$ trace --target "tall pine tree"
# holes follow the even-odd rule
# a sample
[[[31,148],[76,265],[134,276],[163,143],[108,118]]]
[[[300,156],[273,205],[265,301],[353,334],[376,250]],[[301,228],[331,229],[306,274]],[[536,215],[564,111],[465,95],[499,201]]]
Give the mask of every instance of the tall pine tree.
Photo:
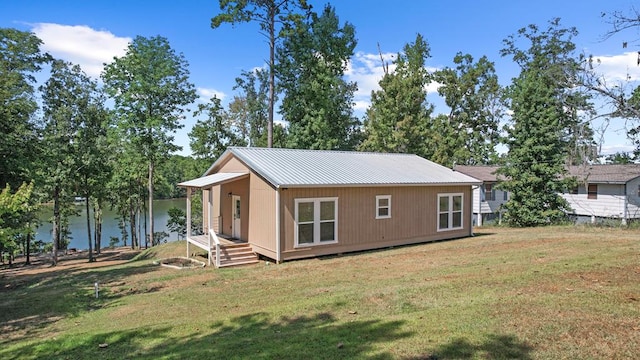
[[[294,26],[285,28],[286,35],[278,52],[278,68],[279,86],[283,91],[281,110],[284,120],[289,121],[289,133],[287,137],[287,146],[293,148],[318,149],[353,149],[357,140],[358,120],[353,114],[353,96],[358,85],[346,81],[343,76],[350,58],[353,54],[356,43],[354,26],[348,23],[341,25],[334,9],[327,5],[321,15],[312,12],[309,20],[296,22]]]
[[[572,185],[572,180],[566,176],[565,160],[567,153],[565,138],[567,131],[574,122],[574,117],[567,110],[566,104],[572,93],[574,74],[578,68],[577,60],[573,56],[575,46],[571,39],[578,34],[574,28],[566,29],[560,27],[559,18],[549,22],[549,27],[542,32],[535,24],[519,30],[517,35],[513,35],[504,40],[505,48],[500,52],[504,56],[511,56],[521,69],[520,75],[514,79],[508,90],[508,95],[512,112],[512,122],[506,129],[507,135],[506,142],[509,148],[504,164],[498,171],[506,179],[500,186],[512,194],[505,206],[505,220],[512,226],[535,226],[553,223],[562,220],[570,205],[558,194]],[[518,49],[519,41],[523,41],[526,49]]]
[[[392,73],[385,65],[385,74],[380,82],[380,90],[372,92],[370,106],[367,110],[364,125],[364,140],[360,146],[360,150],[371,151],[411,153],[428,158],[432,151],[428,136],[430,117],[434,107],[427,102],[426,86],[431,82],[431,76],[425,67],[425,60],[430,57],[430,49],[428,44],[419,33],[414,42],[405,45],[403,53],[399,53],[394,61],[395,69]]]

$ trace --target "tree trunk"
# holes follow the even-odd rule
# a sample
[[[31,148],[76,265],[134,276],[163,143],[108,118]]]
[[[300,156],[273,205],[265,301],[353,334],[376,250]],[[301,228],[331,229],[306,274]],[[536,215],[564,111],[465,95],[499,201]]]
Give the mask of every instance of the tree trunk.
[[[131,246],[132,250],[137,248],[137,244],[138,242],[136,238],[135,223],[135,209],[133,205],[131,205],[129,210],[130,226],[131,242]]]
[[[58,261],[57,255],[58,251],[58,246],[60,234],[59,233],[60,216],[59,201],[59,188],[56,186],[54,189],[54,193],[53,197],[54,203],[53,216],[52,239],[53,243],[52,250],[52,266],[56,266]]]
[[[126,247],[127,245],[127,235],[126,228],[125,215],[122,215],[122,218],[120,219],[121,223],[121,234],[123,242],[123,246]]]
[[[273,123],[274,117],[275,95],[275,24],[276,8],[274,3],[273,5],[269,10],[269,44],[270,48],[269,67],[269,96],[268,113],[267,136],[267,147],[270,148],[273,146]]]
[[[153,207],[153,183],[154,169],[154,165],[153,161],[149,162],[148,186],[148,197],[149,219],[149,241],[151,244],[151,246],[154,246],[154,230]]]
[[[96,255],[101,253],[102,221],[102,209],[99,200],[94,207],[94,224],[95,246],[94,246]]]
[[[85,203],[86,217],[88,236],[88,246],[89,244],[88,253],[88,261],[90,262],[94,262],[95,260],[93,254],[93,243],[91,234],[90,217],[89,195],[90,194],[85,194]]]
[[[30,233],[31,227],[29,223],[28,225],[29,231],[27,232],[26,241],[25,251],[26,253],[26,258],[25,265],[30,265],[30,249],[31,235],[31,231]]]

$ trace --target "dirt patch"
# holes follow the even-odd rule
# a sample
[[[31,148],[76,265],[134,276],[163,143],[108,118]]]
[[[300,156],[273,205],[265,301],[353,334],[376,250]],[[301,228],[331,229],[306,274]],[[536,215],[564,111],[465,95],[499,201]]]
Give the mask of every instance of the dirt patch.
[[[7,280],[21,276],[42,275],[63,270],[80,270],[122,264],[134,258],[142,250],[133,250],[127,247],[122,247],[113,249],[103,250],[101,254],[95,256],[95,262],[88,262],[88,253],[84,251],[60,255],[56,266],[51,266],[51,258],[50,254],[45,254],[31,257],[30,265],[25,265],[26,258],[22,257],[17,258],[12,266],[4,265],[0,270],[0,292],[7,286],[11,287],[11,284],[6,284]]]

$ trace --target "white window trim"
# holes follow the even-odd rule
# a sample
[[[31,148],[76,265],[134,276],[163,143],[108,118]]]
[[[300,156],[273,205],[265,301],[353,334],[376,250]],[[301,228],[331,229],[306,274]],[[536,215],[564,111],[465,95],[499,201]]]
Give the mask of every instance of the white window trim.
[[[375,219],[386,219],[391,218],[391,195],[377,195],[376,198],[376,214]],[[382,199],[387,199],[388,201],[388,205],[386,206],[380,206],[380,200],[384,200]],[[388,214],[386,215],[380,215],[380,209],[384,209],[382,208],[387,208],[388,210]]]
[[[465,210],[464,201],[464,193],[444,193],[438,194],[437,205],[437,232],[448,231],[459,230],[464,228],[464,214]],[[461,218],[460,227],[455,227],[441,228],[440,223],[440,213],[441,215],[440,206],[440,199],[446,196],[449,200],[449,210],[445,213],[448,213],[448,223],[453,225],[453,197],[460,196],[461,198]]]
[[[299,198],[295,199],[294,230],[294,247],[296,248],[307,247],[330,244],[334,244],[338,243],[338,197],[329,197],[327,198]],[[314,202],[314,242],[307,244],[298,244],[298,238],[299,231],[298,226],[298,203]],[[332,241],[320,241],[320,226],[321,222],[320,217],[320,202],[334,201],[334,234],[335,239]]]

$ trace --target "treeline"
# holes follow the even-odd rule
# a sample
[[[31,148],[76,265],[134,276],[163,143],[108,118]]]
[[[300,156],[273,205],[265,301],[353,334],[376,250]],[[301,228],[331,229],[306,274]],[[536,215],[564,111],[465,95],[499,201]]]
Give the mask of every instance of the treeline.
[[[13,29],[0,29],[0,184],[7,184],[0,196],[0,252],[12,254],[21,248],[27,255],[37,222],[34,215],[40,202],[53,201],[53,264],[57,263],[57,249],[63,247],[75,196],[85,199],[89,261],[101,246],[101,215],[106,206],[117,210],[123,235],[133,247],[154,244],[153,198],[184,196],[175,183],[199,176],[229,146],[255,146],[413,153],[447,166],[458,164],[499,164],[506,181],[500,185],[512,193],[506,219],[511,225],[526,226],[553,223],[567,207],[557,195],[558,189],[569,186],[564,176],[566,165],[596,161],[598,155],[592,120],[617,116],[633,123],[640,118],[639,91],[626,92],[628,87],[614,86],[597,73],[598,62],[575,50],[576,28],[564,28],[557,18],[542,27],[530,24],[504,39],[501,56],[511,59],[521,70],[508,87],[500,86],[493,62],[486,55],[479,58],[461,52],[453,56],[452,66],[432,71],[427,66],[432,51],[426,37],[419,33],[390,59],[380,55],[384,73],[363,118],[354,115],[354,96],[358,85],[344,76],[357,44],[356,29],[348,22],[342,22],[329,4],[317,13],[303,0],[277,1],[220,1],[220,12],[211,19],[212,29],[228,23],[257,22],[270,45],[267,68],[241,72],[236,80],[236,93],[226,108],[216,96],[193,109],[197,95],[184,56],[174,51],[165,37],[135,37],[124,55],[105,65],[99,82],[87,76],[80,67],[40,52],[41,41],[35,35]],[[198,120],[189,133],[192,157],[178,157],[174,136],[188,115]],[[638,19],[614,12],[608,15],[614,30],[637,26]],[[438,114],[427,97],[427,87],[435,85],[449,110]],[[151,220],[145,235],[140,233],[139,222],[145,211]],[[609,101],[615,110],[603,114],[594,101]],[[48,69],[48,79],[36,88],[35,74]],[[639,127],[630,127],[629,134],[638,143]],[[276,109],[284,122],[274,124]],[[507,152],[499,155],[497,146],[505,146]]]

